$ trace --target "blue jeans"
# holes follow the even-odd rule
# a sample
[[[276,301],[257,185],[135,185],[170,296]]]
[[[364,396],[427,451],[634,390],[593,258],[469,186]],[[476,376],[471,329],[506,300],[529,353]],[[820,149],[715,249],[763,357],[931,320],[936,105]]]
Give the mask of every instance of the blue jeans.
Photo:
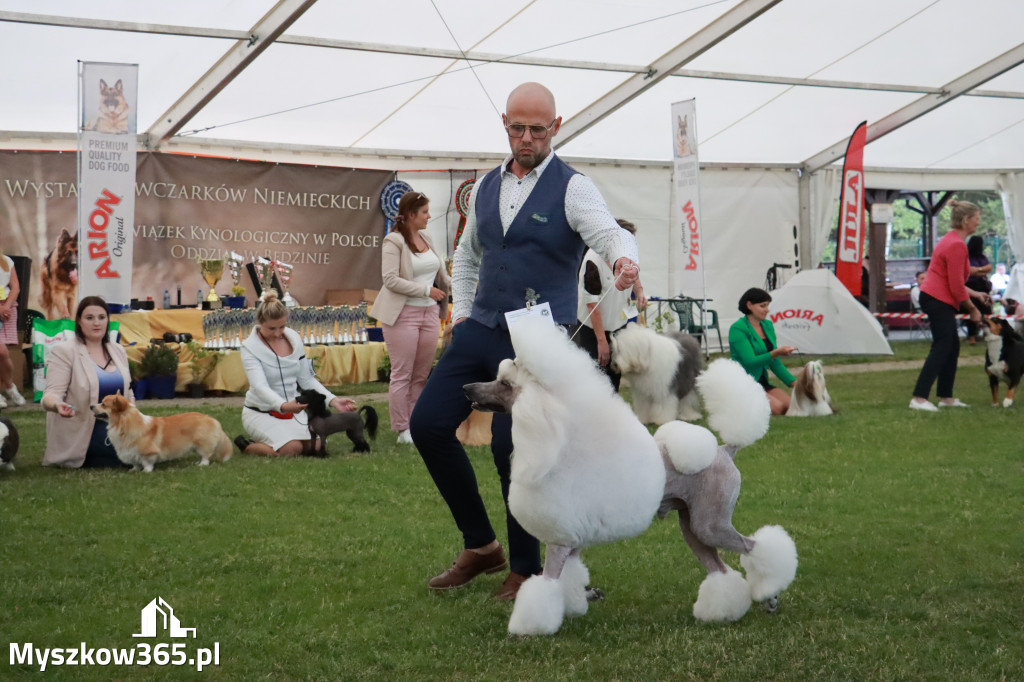
[[[921,291],[920,298],[920,305],[923,312],[927,315],[933,340],[929,353],[923,365],[913,393],[915,397],[928,399],[932,385],[937,379],[936,394],[939,399],[952,397],[960,346],[958,324],[956,318],[957,311],[954,307]]]
[[[456,437],[456,430],[472,410],[461,388],[468,383],[494,380],[501,360],[515,356],[508,331],[499,327],[491,329],[470,318],[454,326],[452,342],[431,374],[414,408],[410,421],[411,436],[427,468],[461,532],[467,549],[483,547],[497,538],[479,492],[475,471],[463,447]],[[512,452],[511,415],[493,414],[491,448],[505,503],[510,569],[518,574],[531,575],[541,571],[539,542],[522,528],[508,509],[508,498]]]

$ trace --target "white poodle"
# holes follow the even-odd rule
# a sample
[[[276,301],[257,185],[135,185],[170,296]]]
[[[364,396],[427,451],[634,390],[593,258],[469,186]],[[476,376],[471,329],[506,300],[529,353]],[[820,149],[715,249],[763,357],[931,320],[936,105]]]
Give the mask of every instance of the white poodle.
[[[657,438],[651,436],[587,356],[547,321],[527,319],[513,328],[512,338],[518,357],[501,363],[496,381],[466,385],[466,393],[476,409],[509,412],[513,415],[512,434],[514,445],[508,506],[525,529],[547,545],[543,573],[526,581],[518,593],[508,629],[516,635],[554,634],[565,616],[582,616],[587,610],[588,571],[580,559],[581,548],[637,535],[647,528],[655,514],[678,509],[684,534],[710,572],[725,573],[713,547],[724,546],[745,553],[751,565],[744,564],[755,585],[748,586],[742,577],[714,590],[702,587],[699,605],[714,603],[712,619],[735,619],[742,615],[738,602],[766,599],[784,590],[795,574],[795,549],[789,540],[789,555],[782,569],[774,569],[758,554],[772,554],[773,538],[745,538],[732,530],[730,518],[739,488],[739,475],[731,461],[737,448],[762,436],[768,423],[768,403],[758,385],[764,424],[744,424],[733,430],[733,444],[719,448],[711,432],[679,421],[661,428]],[[711,403],[719,413],[727,409],[713,395]],[[727,606],[719,606],[722,593],[729,595]],[[718,564],[707,566],[712,553]]]
[[[633,409],[642,423],[660,425],[676,419],[691,421],[701,418],[699,398],[695,390],[695,379],[704,366],[699,343],[693,336],[680,332],[658,334],[650,329],[631,323],[612,337],[612,363],[628,382],[632,390]]]

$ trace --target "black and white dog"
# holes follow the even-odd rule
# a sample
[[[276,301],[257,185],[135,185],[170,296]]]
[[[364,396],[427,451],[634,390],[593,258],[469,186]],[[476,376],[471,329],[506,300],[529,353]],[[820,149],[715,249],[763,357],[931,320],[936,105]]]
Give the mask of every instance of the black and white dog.
[[[992,396],[992,406],[998,406],[998,389],[1000,381],[1005,382],[1008,387],[1002,405],[1007,408],[1013,404],[1015,392],[1024,371],[1024,340],[1014,329],[1008,320],[1002,318],[990,317],[987,319],[985,371],[988,375]]]
[[[10,420],[4,417],[0,416],[0,467],[9,470],[14,470],[14,466],[13,461],[18,450],[20,440],[18,430]]]

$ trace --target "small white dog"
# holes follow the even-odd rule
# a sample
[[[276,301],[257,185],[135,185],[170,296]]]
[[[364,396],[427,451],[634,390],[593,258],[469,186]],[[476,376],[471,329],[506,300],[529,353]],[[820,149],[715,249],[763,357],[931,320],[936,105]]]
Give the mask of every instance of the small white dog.
[[[612,364],[627,379],[632,390],[633,409],[642,423],[660,425],[676,419],[691,421],[701,418],[699,397],[695,391],[695,379],[704,367],[699,342],[692,336],[679,332],[660,335],[648,328],[631,323],[612,337]]]
[[[825,376],[822,364],[818,361],[809,361],[797,375],[793,388],[790,405],[785,416],[826,416],[834,413],[825,381]]]
[[[647,528],[655,514],[678,510],[684,537],[710,572],[694,613],[703,620],[731,620],[742,616],[753,599],[770,600],[789,585],[796,572],[796,549],[781,527],[767,527],[748,539],[733,530],[730,517],[738,495],[740,478],[732,459],[737,449],[760,438],[766,432],[770,410],[764,392],[739,365],[727,360],[724,374],[713,365],[706,373],[708,385],[731,384],[724,388],[708,388],[707,399],[713,426],[721,429],[729,445],[719,447],[715,436],[705,428],[681,422],[666,424],[653,438],[596,367],[591,358],[546,321],[527,319],[510,330],[517,358],[501,362],[496,381],[465,385],[465,392],[475,409],[512,413],[513,454],[508,508],[525,529],[546,544],[544,574],[527,579],[518,593],[509,623],[511,635],[554,634],[566,616],[582,616],[588,609],[589,572],[579,556],[584,547],[635,536]],[[720,562],[715,546],[742,552],[750,583]],[[757,390],[735,391],[736,381],[749,383]]]

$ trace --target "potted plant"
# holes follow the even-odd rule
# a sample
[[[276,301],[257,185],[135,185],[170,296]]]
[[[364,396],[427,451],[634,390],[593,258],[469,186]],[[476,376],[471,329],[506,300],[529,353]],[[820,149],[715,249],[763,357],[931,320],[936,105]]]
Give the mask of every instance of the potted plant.
[[[377,380],[386,383],[390,381],[391,363],[389,355],[385,352],[377,367]]]
[[[146,348],[140,360],[140,371],[148,380],[148,393],[155,397],[165,399],[174,397],[175,386],[177,378],[178,358],[174,350],[162,343],[152,344]]]
[[[246,307],[245,294],[245,288],[239,285],[234,285],[231,289],[231,296],[224,297],[226,304],[229,308],[243,309]]]
[[[144,375],[140,362],[133,360],[129,360],[129,371],[131,379],[131,387],[136,400],[141,400],[146,398],[148,391],[148,377]]]
[[[219,360],[220,356],[216,351],[206,348],[197,341],[191,340],[185,343],[191,355],[188,364],[191,375],[191,379],[187,386],[190,397],[199,398],[205,394],[205,381]]]

